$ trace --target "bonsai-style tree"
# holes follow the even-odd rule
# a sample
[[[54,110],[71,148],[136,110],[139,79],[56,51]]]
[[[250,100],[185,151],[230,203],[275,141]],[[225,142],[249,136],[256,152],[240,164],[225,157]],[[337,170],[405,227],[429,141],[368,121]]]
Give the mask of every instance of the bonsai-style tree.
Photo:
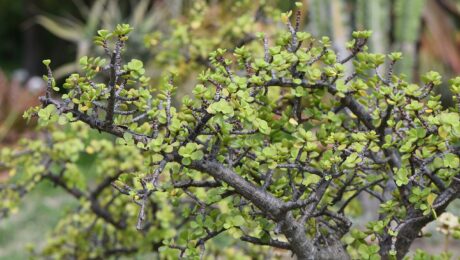
[[[4,166],[18,173],[9,184],[0,186],[2,211],[5,215],[15,207],[15,201],[42,180],[49,180],[79,200],[79,207],[62,219],[41,254],[56,257],[98,258],[127,254],[157,252],[163,258],[197,258],[213,254],[236,253],[256,257],[269,253],[264,246],[291,251],[298,259],[399,259],[406,255],[412,242],[421,235],[421,228],[434,220],[460,195],[460,77],[450,80],[451,88],[457,106],[444,109],[434,89],[442,83],[439,73],[431,72],[424,75],[422,85],[406,82],[403,75],[396,75],[392,69],[402,53],[376,54],[367,52],[366,42],[371,35],[369,31],[354,32],[352,41],[345,44],[351,53],[346,57],[337,57],[328,38],[314,39],[309,33],[299,31],[299,14],[292,25],[288,13],[281,17],[288,29],[271,38],[259,34],[261,48],[240,47],[231,52],[219,49],[209,55],[209,68],[200,74],[192,97],[185,96],[179,106],[172,101],[176,88],[173,75],[163,82],[150,83],[140,60],[122,61],[125,44],[132,27],[120,24],[114,31],[100,30],[94,42],[106,51],[106,57],[83,57],[80,61],[84,74],[71,74],[62,86],[55,84],[49,60],[45,60],[48,88],[41,100],[43,106],[29,110],[27,117],[38,116],[38,124],[49,131],[43,140],[23,141],[23,149],[3,149],[1,156]],[[372,200],[380,204],[374,220],[351,229],[361,200]],[[92,155],[98,163],[91,172],[85,173],[77,164],[83,153]],[[66,92],[56,98],[53,91]],[[87,186],[84,177],[92,180]]]

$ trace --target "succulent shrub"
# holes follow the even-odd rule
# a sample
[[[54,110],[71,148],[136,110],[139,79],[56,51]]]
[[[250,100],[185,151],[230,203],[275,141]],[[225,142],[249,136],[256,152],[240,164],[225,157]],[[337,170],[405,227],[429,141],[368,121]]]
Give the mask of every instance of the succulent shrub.
[[[404,76],[393,73],[393,67],[402,57],[401,53],[382,54],[370,53],[366,44],[372,32],[355,31],[350,42],[345,43],[350,53],[345,58],[337,56],[328,38],[315,39],[309,33],[299,31],[299,12],[292,24],[289,11],[280,16],[288,28],[269,37],[260,33],[259,48],[240,47],[230,51],[218,49],[209,55],[209,68],[200,74],[192,96],[184,96],[180,105],[174,105],[172,100],[177,88],[173,74],[165,80],[153,83],[146,77],[143,63],[136,59],[124,61],[123,56],[131,27],[125,24],[117,26],[114,31],[100,30],[94,42],[106,51],[106,57],[83,57],[80,62],[83,73],[70,75],[61,87],[54,82],[50,61],[46,59],[48,90],[41,100],[43,106],[31,109],[25,117],[38,117],[38,125],[47,131],[47,137],[42,140],[25,140],[19,148],[2,150],[0,157],[4,167],[11,170],[11,181],[0,187],[2,215],[16,210],[18,199],[43,180],[51,181],[79,200],[79,206],[61,220],[44,249],[36,253],[53,257],[101,258],[116,255],[157,253],[162,258],[198,258],[215,254],[229,254],[236,257],[262,257],[270,254],[266,247],[290,251],[299,259],[387,259],[404,257],[424,226],[435,220],[460,193],[460,114],[460,77],[449,81],[457,105],[444,109],[434,91],[443,81],[437,72],[426,72],[420,85],[406,81]],[[380,205],[374,220],[365,223],[364,227],[353,226],[356,210],[365,194]],[[90,155],[99,163],[87,173],[77,164],[83,155]],[[63,95],[55,96],[55,91],[65,90]]]

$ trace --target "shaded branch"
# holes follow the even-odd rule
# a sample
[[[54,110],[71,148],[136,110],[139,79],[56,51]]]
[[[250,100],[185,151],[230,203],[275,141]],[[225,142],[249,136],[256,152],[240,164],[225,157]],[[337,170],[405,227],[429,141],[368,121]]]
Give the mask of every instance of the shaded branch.
[[[284,242],[274,239],[270,238],[268,241],[264,239],[264,240],[254,237],[246,235],[245,235],[240,238],[243,241],[258,245],[267,246],[269,246],[282,249],[291,250],[289,243]]]

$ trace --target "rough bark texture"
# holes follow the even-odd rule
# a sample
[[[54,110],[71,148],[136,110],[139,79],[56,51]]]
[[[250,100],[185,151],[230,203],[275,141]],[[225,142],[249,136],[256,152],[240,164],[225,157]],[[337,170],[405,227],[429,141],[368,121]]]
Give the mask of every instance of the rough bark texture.
[[[408,252],[412,243],[420,236],[422,228],[435,219],[433,214],[424,215],[419,211],[414,211],[409,214],[400,226],[396,239],[393,239],[390,235],[386,234],[380,243],[380,254],[383,259],[390,259],[390,252],[395,249],[397,259],[402,259]],[[454,179],[450,187],[449,187],[438,196],[433,204],[433,206],[438,216],[444,212],[447,207],[451,202],[459,197],[460,193],[460,182]]]

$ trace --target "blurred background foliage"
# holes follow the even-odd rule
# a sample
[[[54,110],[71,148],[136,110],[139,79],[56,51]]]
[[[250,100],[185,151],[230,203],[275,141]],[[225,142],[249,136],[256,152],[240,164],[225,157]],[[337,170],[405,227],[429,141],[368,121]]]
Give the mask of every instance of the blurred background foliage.
[[[18,138],[25,135],[33,135],[33,127],[24,125],[21,115],[25,109],[38,103],[37,97],[44,85],[40,78],[44,71],[41,60],[51,58],[56,77],[61,78],[77,70],[78,59],[85,55],[99,55],[98,50],[91,43],[97,30],[101,28],[113,29],[117,23],[129,23],[136,29],[130,36],[128,58],[134,57],[143,61],[148,73],[156,85],[166,74],[175,73],[184,94],[189,90],[200,71],[208,66],[207,54],[218,48],[232,49],[241,45],[257,40],[257,33],[262,31],[269,35],[275,33],[274,29],[285,26],[278,20],[273,18],[294,7],[295,1],[277,0],[130,0],[75,0],[69,1],[47,0],[0,0],[0,15],[2,22],[0,26],[0,59],[0,145],[14,145]],[[381,53],[400,51],[406,56],[396,69],[417,83],[422,72],[437,70],[447,79],[460,73],[460,0],[303,0],[303,10],[301,23],[304,29],[316,36],[330,36],[339,55],[346,56],[345,42],[349,40],[352,31],[365,29],[374,31],[369,44],[371,51]],[[7,246],[15,243],[15,238],[7,239],[7,234],[12,232],[12,227],[27,226],[24,219],[17,219],[7,223],[0,223],[0,247],[11,248],[0,253],[0,258],[9,259],[16,254],[17,246]],[[46,208],[49,212],[58,211],[58,207],[68,203],[68,198],[48,203]],[[31,211],[29,217],[42,215],[44,209],[32,203],[24,205]],[[54,219],[48,219],[42,223],[53,227],[56,223]],[[442,95],[449,96],[448,89],[444,88]],[[5,176],[0,170],[0,182]],[[48,186],[37,192],[47,192]],[[18,235],[17,242],[25,238]],[[29,227],[33,230],[33,221]]]
[[[61,67],[63,76],[75,68],[69,65],[81,56],[94,52],[90,43],[95,32],[100,28],[112,28],[116,24],[122,22],[129,23],[136,29],[129,44],[137,46],[135,55],[147,61],[155,56],[159,51],[155,46],[164,42],[160,35],[166,33],[181,34],[180,30],[196,33],[200,29],[213,38],[221,38],[220,42],[233,42],[227,36],[213,34],[213,29],[219,28],[224,33],[230,30],[245,30],[253,24],[244,16],[247,12],[235,17],[226,11],[248,1],[236,1],[214,0],[202,1],[180,0],[78,0],[68,1],[46,0],[0,0],[0,14],[2,21],[0,28],[0,36],[4,39],[0,43],[0,68],[10,74],[18,68],[23,68],[31,75],[42,75],[41,59],[50,57],[54,63],[70,67]],[[419,72],[435,66],[449,74],[458,74],[460,70],[459,36],[460,8],[460,0],[303,0],[305,9],[303,23],[306,29],[316,35],[328,35],[333,39],[338,50],[345,50],[343,42],[349,39],[352,30],[367,29],[374,31],[370,46],[372,51],[384,53],[390,50],[400,50],[406,55],[405,62],[397,69],[418,80]],[[261,2],[265,5],[285,11],[293,7],[294,1],[271,0]],[[185,20],[189,21],[187,28],[173,27],[174,23]],[[232,26],[231,20],[239,20],[239,26]],[[253,6],[259,5],[261,1],[251,1]],[[205,56],[207,49],[203,49],[201,54]],[[221,27],[231,27],[226,31]],[[200,17],[203,12],[208,15]]]

